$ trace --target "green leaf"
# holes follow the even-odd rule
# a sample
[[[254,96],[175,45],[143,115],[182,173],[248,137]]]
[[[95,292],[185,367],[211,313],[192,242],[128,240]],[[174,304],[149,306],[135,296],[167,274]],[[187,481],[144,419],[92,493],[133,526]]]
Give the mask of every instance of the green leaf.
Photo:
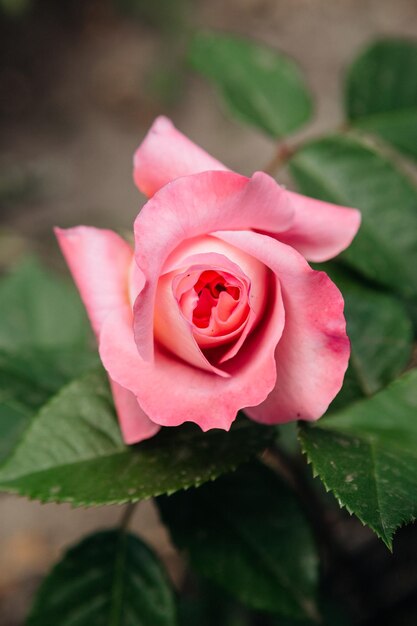
[[[417,293],[417,201],[417,191],[408,178],[397,169],[394,164],[374,149],[353,137],[336,135],[312,142],[300,149],[290,161],[291,171],[301,192],[320,199],[360,209],[362,213],[362,226],[352,244],[341,256],[343,260],[369,278],[398,292],[407,297]]]
[[[34,411],[41,407],[54,392],[53,378],[40,383],[37,375],[42,362],[39,354],[21,356],[17,354],[9,353],[0,350],[0,464],[5,460],[14,447]],[[57,368],[53,372],[56,380],[58,373]]]
[[[44,271],[35,259],[27,259],[8,276],[0,282],[0,348],[15,351],[31,347],[50,348],[55,349],[59,346],[68,346],[85,345],[90,334],[88,321],[79,297],[74,287]]]
[[[115,531],[106,531],[89,536],[76,546],[70,549],[63,558],[54,568],[42,584],[27,622],[28,626],[176,626],[177,620],[174,594],[164,569],[155,555],[140,539],[133,535]]]
[[[311,117],[312,109],[312,101],[301,74],[296,64],[282,53],[255,42],[229,35],[211,32],[198,34],[192,41],[189,56],[191,65],[215,84],[230,110],[236,117],[275,138],[281,137],[295,131]]]
[[[253,626],[254,622],[254,617],[248,609],[240,604],[235,599],[218,587],[205,580],[199,580],[193,571],[192,581],[192,585],[188,585],[182,592],[179,601],[179,613],[181,626],[212,626],[215,624],[221,626]],[[271,624],[263,620],[262,624],[266,626],[271,626]]]
[[[244,420],[237,422],[230,433],[215,430],[205,434],[194,426],[164,430],[153,439],[135,446],[126,446],[122,441],[106,376],[100,370],[71,383],[41,409],[33,419],[12,455],[0,469],[0,489],[45,501],[70,502],[76,505],[92,505],[120,503],[148,498],[212,480],[235,467],[263,449],[273,434],[273,429],[256,425]]]
[[[36,348],[23,349],[17,353],[0,350],[0,464],[11,452],[33,414],[74,377],[82,374],[98,364],[98,355],[77,348],[57,347],[56,351],[51,349],[44,350]]]
[[[355,60],[348,74],[346,84],[346,107],[348,116],[355,126],[380,136],[403,152],[417,158],[417,43],[400,39],[383,39],[372,44]]]
[[[6,404],[0,403],[0,464],[6,459],[14,447],[28,422],[30,415],[24,408],[9,406]]]
[[[315,600],[317,577],[317,557],[311,534],[293,493],[280,481],[272,471],[259,464],[252,464],[199,489],[157,499],[163,519],[170,529],[174,543],[179,547],[188,551],[192,565],[202,574],[236,596],[250,607],[299,618],[316,615]]]
[[[409,316],[412,321],[414,330],[414,335],[417,340],[417,298],[415,298],[411,300],[406,300],[404,301],[404,305],[406,308]]]
[[[26,259],[15,271],[0,282],[0,307],[2,313],[0,319],[0,464],[10,454],[32,415],[64,385],[75,377],[97,365],[98,361],[97,350],[89,351],[90,330],[88,322],[76,290],[43,270],[35,260]]]
[[[313,467],[314,474],[320,477],[327,489],[333,492],[340,504],[359,517],[362,522],[371,527],[390,549],[394,532],[400,526],[414,520],[417,514],[417,369],[414,369],[371,398],[356,403],[335,414],[323,418],[314,425],[300,427],[300,438],[302,447]]]
[[[401,301],[393,295],[381,291],[359,282],[340,266],[328,263],[322,267],[341,290],[345,303],[345,314],[347,322],[347,330],[351,343],[351,354],[349,367],[341,393],[337,396],[332,405],[333,410],[339,408],[357,398],[372,395],[386,385],[403,371],[410,360],[413,342],[413,330],[412,323]]]

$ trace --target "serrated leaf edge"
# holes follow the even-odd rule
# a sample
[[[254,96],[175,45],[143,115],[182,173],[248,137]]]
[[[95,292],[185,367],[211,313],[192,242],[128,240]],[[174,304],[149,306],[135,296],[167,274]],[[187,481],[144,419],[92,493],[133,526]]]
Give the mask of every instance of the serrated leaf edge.
[[[310,456],[303,439],[303,434],[304,426],[299,427],[297,437],[303,454],[306,457],[307,463],[312,469],[312,474],[314,478],[319,478],[325,488],[326,492],[334,495],[341,509],[345,509],[351,516],[355,516],[361,522],[364,527],[369,527],[383,542],[392,554],[393,546],[392,542],[395,532],[404,525],[411,523],[414,519],[407,520],[403,520],[392,533],[383,535],[374,525],[366,521],[348,505],[343,501],[341,496],[337,489],[329,486],[325,478],[322,477],[316,468],[314,462]],[[384,523],[380,523],[383,527]]]

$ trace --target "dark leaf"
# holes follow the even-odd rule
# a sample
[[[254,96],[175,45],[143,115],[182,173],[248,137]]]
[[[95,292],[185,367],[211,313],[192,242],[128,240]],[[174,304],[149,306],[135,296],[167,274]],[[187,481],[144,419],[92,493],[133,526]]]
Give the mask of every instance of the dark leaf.
[[[164,570],[154,553],[140,540],[133,535],[115,531],[106,531],[90,536],[68,551],[62,560],[57,564],[43,583],[39,591],[26,626],[177,626],[177,621],[174,594]]]
[[[193,566],[202,574],[227,590],[250,607],[299,618],[316,616],[315,597],[317,578],[317,555],[310,531],[293,493],[280,481],[272,471],[259,464],[245,466],[236,472],[198,489],[158,499],[163,519],[168,526],[177,546],[188,551]]]

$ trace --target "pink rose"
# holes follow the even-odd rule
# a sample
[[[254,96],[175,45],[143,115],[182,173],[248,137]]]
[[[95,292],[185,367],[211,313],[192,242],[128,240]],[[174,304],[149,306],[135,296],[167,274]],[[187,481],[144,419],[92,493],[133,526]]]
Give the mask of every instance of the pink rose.
[[[258,422],[274,424],[300,419],[313,421],[321,416],[340,389],[349,358],[349,341],[346,335],[342,295],[325,273],[311,270],[306,260],[325,261],[348,247],[360,224],[359,211],[324,203],[286,190],[261,171],[248,178],[230,171],[180,133],[166,118],[158,118],[134,156],[134,178],[138,188],[150,197],[134,224],[135,250],[114,232],[83,226],[55,232],[87,310],[99,344],[100,357],[108,373],[124,439],[131,444],[153,436],[161,426],[175,426],[191,420],[205,431],[212,428],[229,429],[239,409]]]

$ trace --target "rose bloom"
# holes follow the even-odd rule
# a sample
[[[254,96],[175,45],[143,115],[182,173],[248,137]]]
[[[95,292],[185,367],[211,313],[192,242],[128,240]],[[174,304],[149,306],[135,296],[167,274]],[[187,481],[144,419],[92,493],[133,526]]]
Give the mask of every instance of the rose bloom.
[[[98,340],[100,356],[109,377],[123,436],[128,444],[151,437],[163,426],[176,426],[189,421],[198,424],[204,432],[212,428],[229,429],[240,408],[254,421],[273,425],[294,420],[314,420],[320,417],[341,388],[350,353],[340,292],[325,273],[312,270],[307,261],[324,262],[348,247],[360,224],[359,211],[315,200],[284,189],[265,173],[257,172],[250,178],[232,172],[181,134],[167,118],[158,117],[134,156],[134,180],[139,189],[150,198],[137,217],[134,226],[134,248],[113,231],[81,226],[55,232],[82,298]]]

